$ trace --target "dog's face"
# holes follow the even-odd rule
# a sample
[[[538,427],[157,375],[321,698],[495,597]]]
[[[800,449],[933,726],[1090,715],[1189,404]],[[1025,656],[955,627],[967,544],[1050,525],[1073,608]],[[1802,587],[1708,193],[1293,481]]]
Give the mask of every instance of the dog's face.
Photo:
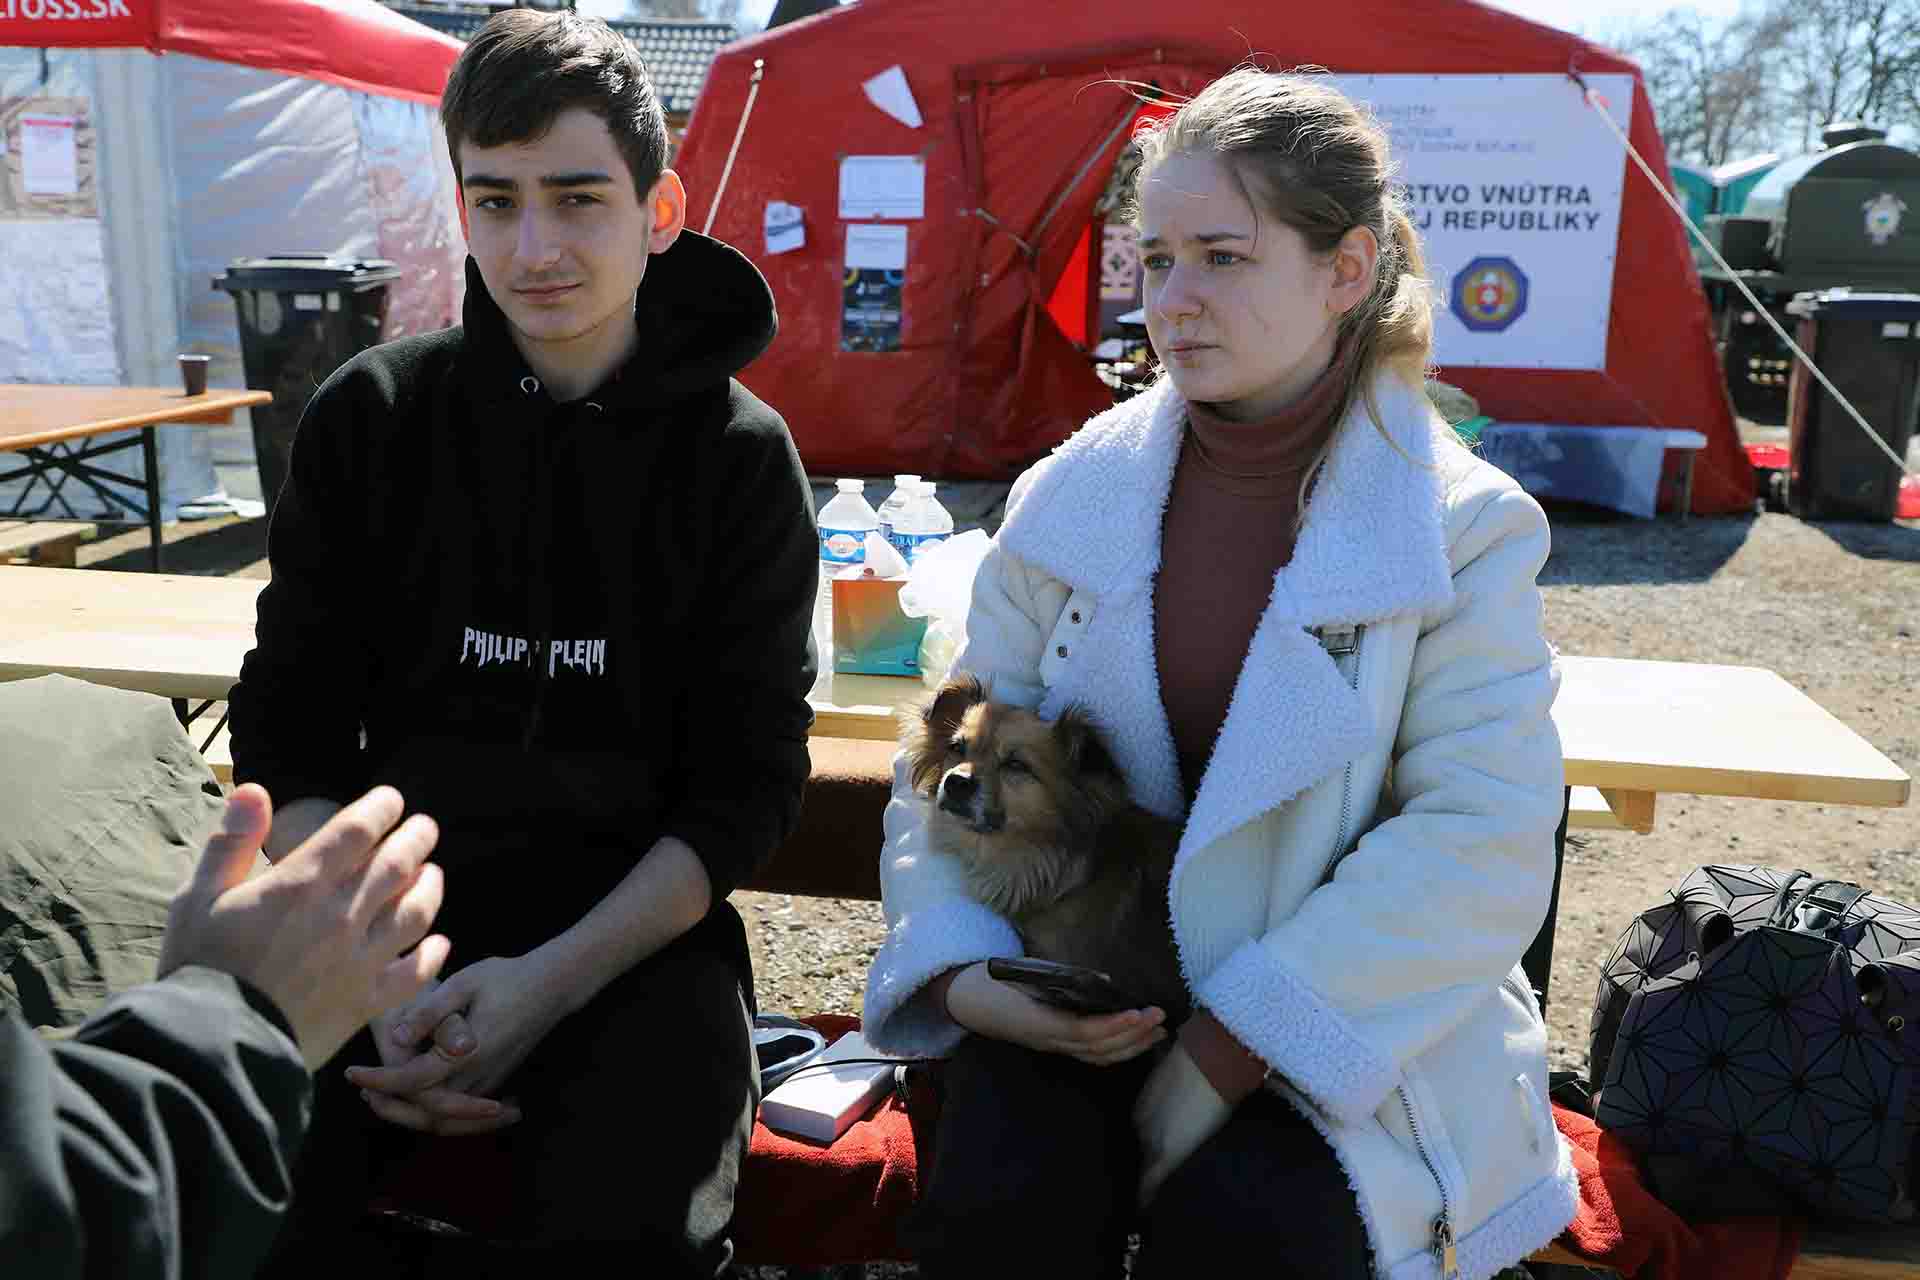
[[[936,846],[965,860],[973,872],[1020,882],[1016,905],[1074,878],[1073,861],[1091,858],[1094,833],[1129,803],[1124,780],[1087,713],[1072,707],[1051,724],[1027,709],[994,702],[977,679],[962,677],[947,682],[904,727],[913,787],[930,799],[930,826]]]

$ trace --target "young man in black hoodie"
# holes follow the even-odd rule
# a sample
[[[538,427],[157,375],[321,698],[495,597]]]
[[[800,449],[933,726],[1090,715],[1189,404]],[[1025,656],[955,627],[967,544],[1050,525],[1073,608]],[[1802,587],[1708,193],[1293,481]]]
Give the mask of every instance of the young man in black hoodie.
[[[663,114],[638,56],[604,24],[568,13],[510,9],[483,26],[452,70],[442,107],[472,253],[463,327],[383,345],[351,360],[319,389],[305,412],[269,534],[272,580],[259,601],[257,643],[231,696],[235,778],[261,780],[283,804],[267,853],[289,847],[339,802],[373,782],[390,782],[441,826],[440,860],[454,889],[442,926],[460,942],[449,977],[431,993],[374,1021],[326,1070],[280,1264],[306,1272],[365,1206],[376,1176],[409,1143],[497,1129],[515,1170],[511,1219],[485,1224],[493,1237],[643,1258],[647,1274],[714,1275],[728,1263],[733,1191],[757,1104],[745,929],[725,898],[791,829],[807,774],[816,548],[808,483],[782,420],[731,377],[769,344],[776,325],[767,283],[737,251],[685,229],[686,192],[667,168]]]

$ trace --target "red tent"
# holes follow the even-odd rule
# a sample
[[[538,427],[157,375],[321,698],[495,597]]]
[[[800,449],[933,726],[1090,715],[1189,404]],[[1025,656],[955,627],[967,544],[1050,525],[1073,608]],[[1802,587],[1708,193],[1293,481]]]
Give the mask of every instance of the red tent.
[[[183,53],[336,84],[346,88],[437,105],[447,73],[463,47],[461,43],[369,0],[0,0],[0,46],[55,48],[145,48],[156,53]]]
[[[1468,0],[1352,0],[1337,6],[1251,6],[1220,0],[1114,0],[1085,10],[1011,0],[865,0],[728,47],[714,61],[676,165],[690,187],[692,225],[703,226],[727,165],[757,60],[766,67],[712,231],[750,254],[774,285],[782,333],[747,376],[754,390],[784,412],[810,469],[864,475],[904,470],[945,477],[1004,477],[1050,448],[1111,398],[1046,308],[1064,274],[1083,270],[1090,221],[1138,103],[1103,80],[1130,80],[1189,95],[1257,50],[1267,65],[1318,64],[1349,73],[1485,73],[1640,72],[1631,61],[1572,36]],[[1469,368],[1443,372],[1497,418],[1514,421],[1687,427],[1709,436],[1695,473],[1696,512],[1750,508],[1754,483],[1733,422],[1685,234],[1637,170],[1625,181],[1604,372]],[[911,223],[899,351],[840,352],[844,232],[837,216],[841,157],[919,152],[926,168],[924,217]],[[868,103],[861,82],[896,63],[904,69],[925,123],[911,130]],[[763,212],[776,199],[806,210],[806,249],[766,254]],[[1664,150],[1643,88],[1632,102],[1631,139],[1658,172],[1665,172]]]

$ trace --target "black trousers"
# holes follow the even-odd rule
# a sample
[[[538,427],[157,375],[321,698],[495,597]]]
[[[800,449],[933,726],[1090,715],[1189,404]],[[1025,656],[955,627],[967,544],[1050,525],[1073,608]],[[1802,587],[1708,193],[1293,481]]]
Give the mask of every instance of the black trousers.
[[[512,1177],[510,1220],[491,1225],[486,1246],[457,1242],[432,1246],[458,1275],[483,1275],[490,1259],[521,1275],[543,1258],[568,1272],[615,1263],[632,1275],[713,1277],[731,1262],[730,1225],[739,1173],[749,1144],[758,1090],[752,1043],[751,994],[743,981],[744,929],[732,907],[722,902],[700,925],[610,984],[581,1011],[563,1020],[511,1078],[503,1092],[519,1099],[524,1119],[502,1133]],[[382,1269],[414,1274],[422,1240],[399,1253],[363,1213],[381,1172],[422,1144],[478,1141],[416,1134],[375,1117],[344,1076],[345,1066],[379,1062],[369,1034],[363,1031],[317,1075],[314,1118],[296,1177],[294,1206],[263,1276],[367,1280]]]
[[[1137,1279],[1219,1274],[1234,1266],[1259,1274],[1364,1280],[1372,1275],[1369,1248],[1356,1200],[1332,1149],[1287,1101],[1261,1090],[1240,1104],[1223,1128],[1174,1172],[1144,1212],[1133,1206],[1140,1159],[1130,1108],[1152,1064],[1148,1056],[1118,1066],[1097,1067],[979,1036],[969,1036],[946,1065],[946,1094],[934,1144],[932,1169],[920,1202],[903,1227],[902,1239],[928,1277],[1118,1277],[1129,1231],[1143,1236],[1132,1274]]]

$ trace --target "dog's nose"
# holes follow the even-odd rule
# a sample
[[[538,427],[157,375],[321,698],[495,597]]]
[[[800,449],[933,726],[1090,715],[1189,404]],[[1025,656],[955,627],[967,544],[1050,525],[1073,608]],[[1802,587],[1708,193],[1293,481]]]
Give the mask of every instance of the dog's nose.
[[[964,816],[970,815],[972,802],[978,790],[978,784],[972,776],[952,771],[943,778],[940,788],[939,807]]]

